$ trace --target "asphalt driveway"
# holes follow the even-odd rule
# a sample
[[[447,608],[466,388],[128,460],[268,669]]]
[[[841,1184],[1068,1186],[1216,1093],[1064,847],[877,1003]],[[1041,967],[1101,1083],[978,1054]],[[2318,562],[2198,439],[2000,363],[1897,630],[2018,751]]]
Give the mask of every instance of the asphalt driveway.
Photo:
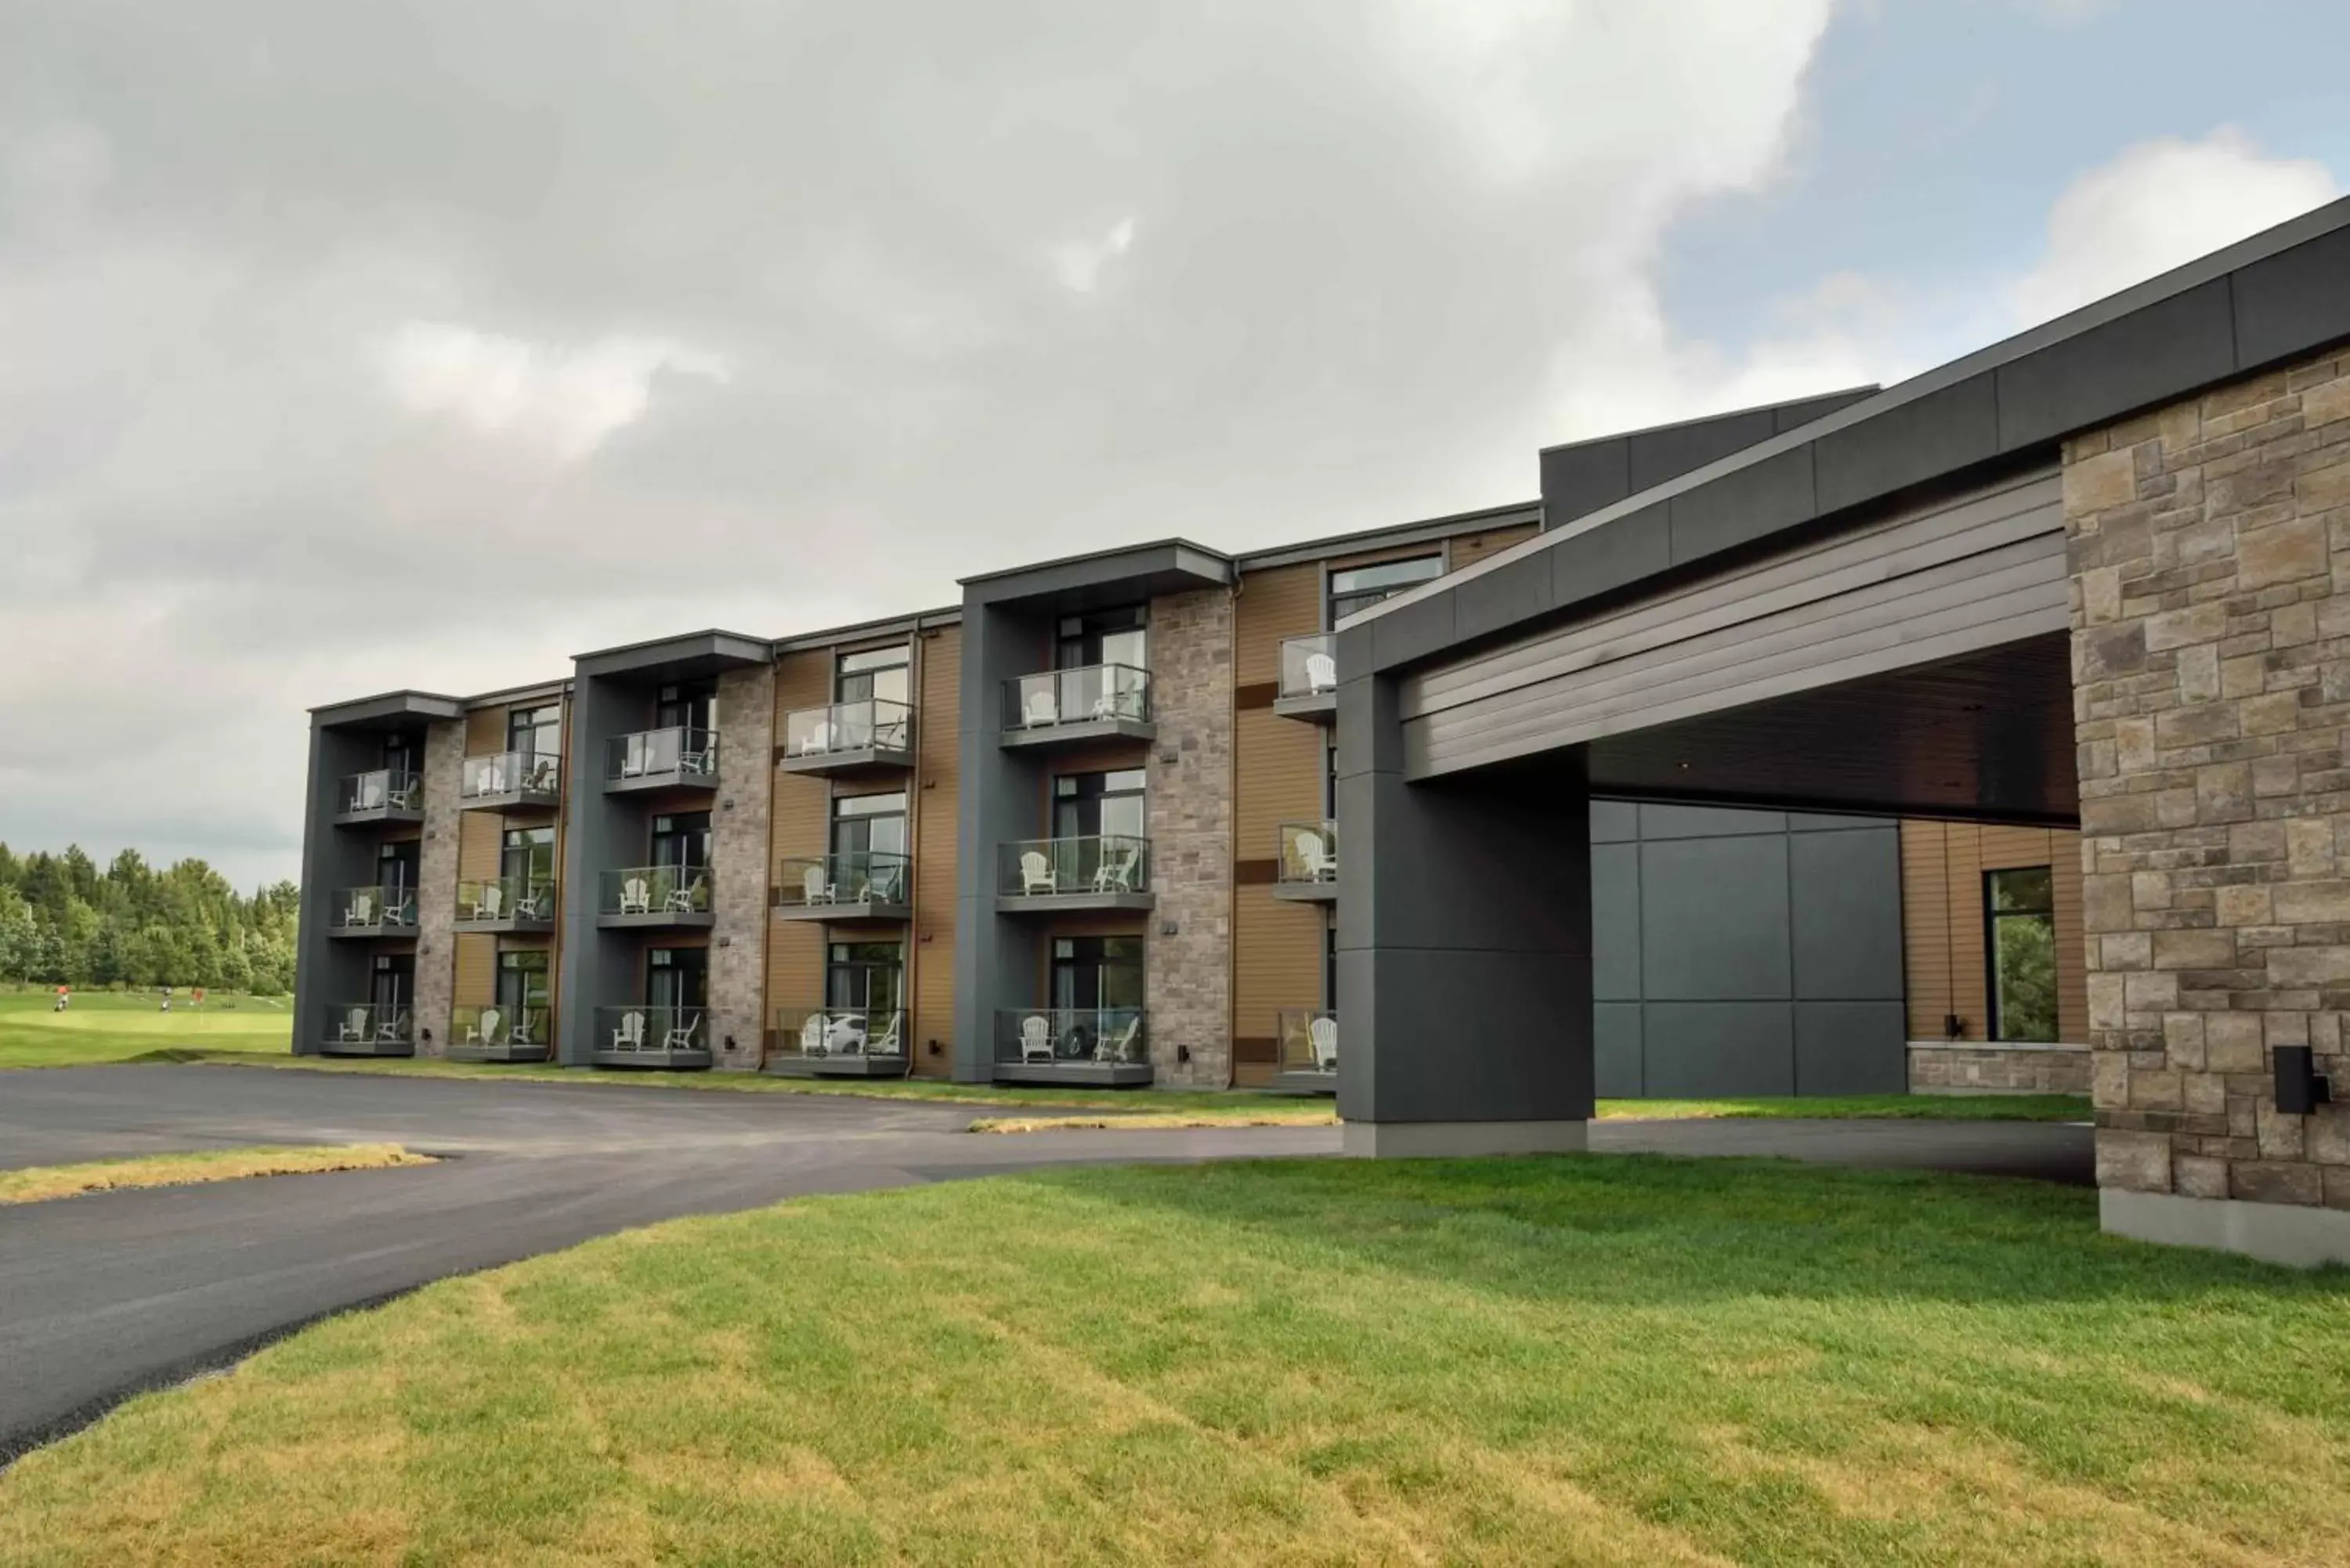
[[[803,1194],[862,1190],[1056,1165],[1330,1154],[1338,1147],[1336,1127],[1083,1131],[974,1137],[964,1129],[984,1107],[811,1096],[742,1095],[611,1085],[444,1080],[189,1065],[43,1070],[0,1074],[0,1168],[237,1145],[393,1141],[445,1158],[432,1166],[117,1192],[0,1210],[0,1460],[83,1423],[128,1395],[224,1364],[303,1323],[435,1281],[676,1216],[742,1210]],[[1595,1150],[1776,1155],[1858,1164],[1922,1165],[2085,1181],[2089,1164],[2086,1129],[2016,1124],[1721,1122],[1600,1124]]]

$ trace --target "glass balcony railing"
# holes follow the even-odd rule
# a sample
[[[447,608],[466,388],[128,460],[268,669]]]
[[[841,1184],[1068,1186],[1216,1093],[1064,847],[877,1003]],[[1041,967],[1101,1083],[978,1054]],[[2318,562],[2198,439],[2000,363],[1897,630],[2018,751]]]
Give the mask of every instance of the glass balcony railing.
[[[456,1047],[546,1046],[550,1042],[548,1010],[543,1007],[471,1006],[452,1008],[450,1044]]]
[[[382,1045],[412,1044],[412,1019],[410,1008],[403,1004],[352,1003],[328,1005],[324,1040],[328,1044],[339,1045]]]
[[[456,919],[461,922],[484,922],[507,920],[552,921],[556,906],[556,885],[552,877],[512,876],[504,877],[459,880],[456,894]]]
[[[606,774],[608,783],[655,782],[668,780],[716,782],[718,764],[718,732],[711,730],[672,727],[613,737],[606,743]]]
[[[913,711],[907,703],[883,699],[869,699],[791,711],[785,716],[784,751],[786,758],[811,758],[864,750],[905,751],[910,748]]]
[[[597,1008],[593,1048],[598,1054],[621,1055],[642,1054],[648,1056],[681,1052],[707,1052],[710,1047],[704,1008],[663,1006],[650,1004],[628,1004]]]
[[[904,854],[861,850],[816,857],[790,857],[780,862],[775,897],[778,909],[816,908],[843,904],[904,904],[909,885],[909,858]]]
[[[1277,697],[1284,699],[1335,694],[1337,684],[1335,634],[1325,632],[1286,639],[1281,644]]]
[[[1103,721],[1148,722],[1150,716],[1149,671],[1123,664],[1106,664],[1017,677],[1005,682],[1004,727],[1008,732]]]
[[[416,773],[401,769],[384,768],[347,775],[340,780],[340,810],[345,815],[380,812],[413,813],[421,809],[421,780]]]
[[[1281,823],[1277,829],[1277,881],[1284,885],[1335,884],[1337,877],[1337,826],[1334,820]]]
[[[332,903],[331,928],[345,930],[412,930],[418,922],[414,889],[400,887],[370,886],[339,890]]]
[[[1338,1063],[1336,1013],[1329,1010],[1283,1010],[1276,1014],[1277,1067],[1281,1073],[1335,1073]]]
[[[559,758],[554,754],[510,751],[463,758],[460,790],[461,799],[471,800],[504,796],[515,794],[552,795],[557,793],[560,774]]]
[[[778,1012],[774,1057],[816,1059],[841,1057],[904,1058],[907,1054],[903,1011],[847,1007],[818,1009],[783,1009]]]
[[[598,912],[608,916],[704,915],[711,913],[711,868],[700,866],[658,866],[607,870],[600,875]]]
[[[1000,1009],[995,1016],[994,1061],[1005,1065],[1134,1064],[1149,1063],[1145,1010],[1139,1008],[1101,1007],[1079,1009]]]
[[[1145,892],[1150,888],[1150,840],[1118,835],[1010,842],[999,846],[998,893],[1007,897],[1037,897]]]

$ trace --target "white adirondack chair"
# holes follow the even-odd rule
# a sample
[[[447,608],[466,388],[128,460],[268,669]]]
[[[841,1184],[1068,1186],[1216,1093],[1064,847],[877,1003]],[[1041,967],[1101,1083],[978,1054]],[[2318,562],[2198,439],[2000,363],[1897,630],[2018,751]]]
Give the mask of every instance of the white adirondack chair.
[[[379,897],[372,889],[353,890],[348,904],[345,919],[345,926],[357,927],[370,926],[379,923],[380,912]]]
[[[394,1007],[382,1010],[377,1021],[376,1038],[379,1043],[394,1044],[400,1043],[404,1038],[404,1015]]]
[[[1024,895],[1057,894],[1057,873],[1046,856],[1040,851],[1029,850],[1022,853],[1019,858]]]
[[[1319,1016],[1311,1020],[1308,1026],[1308,1034],[1315,1061],[1320,1072],[1336,1072],[1337,1064],[1336,1024],[1334,1017]]]
[[[494,1007],[483,1009],[479,1013],[475,1023],[468,1025],[464,1044],[494,1044],[499,1042],[498,1031],[501,1016],[499,1010]]]
[[[1029,689],[1023,696],[1023,727],[1049,726],[1058,722],[1058,708],[1055,693],[1047,684]]]
[[[837,888],[827,877],[827,866],[820,862],[807,866],[803,877],[804,903],[810,906],[827,905],[837,901]]]
[[[1043,1014],[1032,1014],[1023,1019],[1020,1027],[1021,1059],[1024,1063],[1036,1061],[1050,1062],[1055,1059],[1050,1035],[1050,1023]]]
[[[1336,662],[1333,656],[1327,653],[1317,652],[1307,655],[1305,665],[1308,693],[1315,694],[1335,691],[1337,682]]]
[[[820,1056],[828,1054],[828,1041],[825,1014],[813,1012],[805,1021],[800,1034],[803,1055]]]
[[[611,1049],[618,1051],[634,1051],[643,1049],[646,1020],[643,1012],[631,1010],[623,1013],[612,1033]]]
[[[673,1014],[671,1023],[665,1033],[662,1049],[671,1051],[693,1049],[693,1042],[702,1020],[700,1012],[697,1011]]]
[[[1307,831],[1297,834],[1294,842],[1296,858],[1306,880],[1317,882],[1333,879],[1336,874],[1336,856],[1326,839],[1318,833]]]
[[[543,882],[525,883],[525,890],[516,898],[513,911],[515,918],[534,920],[548,919],[547,903],[550,894],[549,885]]]
[[[619,913],[623,915],[635,914],[649,914],[650,910],[650,886],[645,877],[632,877],[623,880]]]
[[[401,810],[411,810],[415,808],[419,789],[418,782],[411,776],[394,785],[390,786],[387,793],[387,801],[391,807]]]
[[[387,774],[378,772],[362,775],[355,805],[359,810],[375,810],[383,807],[386,798]]]
[[[1134,878],[1139,865],[1139,848],[1132,844],[1111,844],[1104,846],[1094,879],[1093,890],[1097,893],[1130,892],[1134,890]]]
[[[1129,1016],[1122,1029],[1114,1036],[1106,1030],[1100,1037],[1095,1050],[1095,1059],[1099,1062],[1128,1062],[1135,1060],[1134,1053],[1139,1035],[1141,1019],[1139,1013]]]
[[[798,754],[805,756],[823,754],[834,749],[833,727],[828,720],[820,720],[804,733],[797,750]]]
[[[714,771],[717,737],[716,732],[680,731],[678,771],[682,774],[706,774]]]
[[[902,1013],[894,1012],[890,1014],[887,1028],[877,1040],[868,1035],[865,1049],[866,1054],[880,1056],[897,1056],[904,1054],[901,1041],[902,1024]]]
[[[706,879],[697,873],[690,881],[680,881],[669,890],[664,902],[665,912],[696,913],[706,907],[705,896]]]
[[[344,1019],[338,1026],[338,1043],[360,1043],[369,1040],[370,1033],[370,1010],[365,1006],[351,1006],[347,1012]]]
[[[504,890],[498,882],[493,880],[479,883],[473,905],[472,919],[478,921],[494,920],[501,918],[504,902]]]

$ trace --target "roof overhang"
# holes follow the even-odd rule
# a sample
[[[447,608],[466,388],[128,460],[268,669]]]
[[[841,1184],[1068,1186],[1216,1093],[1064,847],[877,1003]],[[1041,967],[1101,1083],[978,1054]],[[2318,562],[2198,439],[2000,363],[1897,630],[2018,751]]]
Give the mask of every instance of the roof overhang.
[[[325,729],[374,730],[391,731],[412,729],[421,722],[463,718],[466,704],[459,698],[413,691],[403,691],[310,709],[314,727]]]
[[[1068,612],[1129,603],[1138,599],[1228,586],[1235,579],[1232,557],[1184,540],[1175,539],[1135,545],[963,579],[966,605]]]
[[[762,665],[772,661],[772,645],[765,640],[715,629],[580,655],[577,659],[577,674],[583,679],[625,679],[649,682],[706,678],[730,670]]]

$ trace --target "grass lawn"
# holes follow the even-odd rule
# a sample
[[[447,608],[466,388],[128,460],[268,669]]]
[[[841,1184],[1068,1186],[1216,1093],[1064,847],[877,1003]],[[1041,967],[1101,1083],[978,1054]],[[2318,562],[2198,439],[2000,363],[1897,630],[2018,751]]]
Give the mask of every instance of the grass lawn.
[[[795,1202],[748,1215],[674,1222],[460,1281],[308,1329],[222,1377],[142,1398],[0,1476],[0,1563],[1295,1563],[2339,1564],[2350,1480],[2350,1274],[2296,1275],[2232,1258],[2138,1246],[2096,1234],[2092,1193],[2050,1186],[1908,1173],[1622,1157],[1476,1162],[1311,1162],[1062,1172]]]
[[[181,992],[169,1013],[161,1012],[155,993],[77,992],[66,1013],[53,1012],[53,991],[28,987],[21,991],[0,990],[0,1068],[99,1064],[148,1057],[158,1052],[197,1051],[283,1054],[290,1050],[290,1002],[286,999],[213,994],[199,1012]]]
[[[0,1170],[0,1205],[35,1202],[120,1189],[172,1186],[256,1177],[383,1168],[432,1163],[431,1159],[389,1143],[342,1146],[251,1147]]]

